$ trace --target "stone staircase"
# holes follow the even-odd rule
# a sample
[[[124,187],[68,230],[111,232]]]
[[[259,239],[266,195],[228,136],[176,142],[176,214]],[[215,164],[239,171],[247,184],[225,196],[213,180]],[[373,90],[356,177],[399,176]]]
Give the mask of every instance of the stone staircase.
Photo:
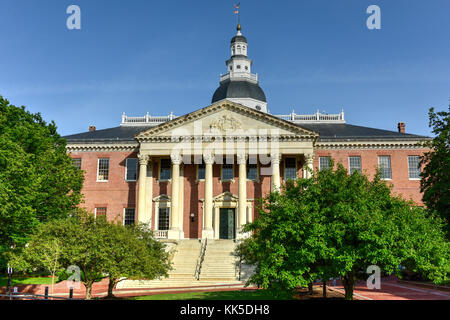
[[[208,244],[206,250],[205,257],[202,265],[200,277],[201,281],[237,281],[236,264],[236,260],[233,254],[235,248],[235,244],[233,240],[208,240]]]
[[[194,240],[181,240],[176,243],[168,243],[166,250],[171,252],[173,268],[169,273],[168,278],[157,279],[153,280],[126,280],[120,281],[117,285],[117,289],[143,289],[170,288],[207,287],[211,286],[242,287],[244,283],[237,280],[235,264],[235,259],[233,255],[235,244],[232,240],[208,240],[206,250],[199,280],[194,277],[202,243],[196,239]]]

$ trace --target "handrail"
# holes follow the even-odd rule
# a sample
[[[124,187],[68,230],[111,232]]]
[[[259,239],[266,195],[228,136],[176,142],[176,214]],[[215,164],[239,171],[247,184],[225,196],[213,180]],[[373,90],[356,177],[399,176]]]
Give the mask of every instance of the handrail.
[[[204,244],[203,241],[200,250],[200,254],[197,260],[196,269],[193,277],[200,281],[200,277],[202,265],[206,251],[207,243],[207,238],[205,238]]]

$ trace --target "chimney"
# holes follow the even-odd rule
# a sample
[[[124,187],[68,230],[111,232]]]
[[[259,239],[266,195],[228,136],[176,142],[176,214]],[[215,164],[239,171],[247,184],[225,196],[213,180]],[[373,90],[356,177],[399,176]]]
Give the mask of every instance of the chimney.
[[[399,122],[398,125],[398,132],[401,133],[405,133],[405,123],[403,122]]]
[[[89,128],[89,132],[93,132],[96,131],[96,127],[92,125],[90,125]]]

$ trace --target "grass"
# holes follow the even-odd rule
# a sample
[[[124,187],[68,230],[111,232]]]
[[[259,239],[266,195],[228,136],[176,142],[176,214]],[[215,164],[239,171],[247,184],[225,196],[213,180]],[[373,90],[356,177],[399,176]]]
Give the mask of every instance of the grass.
[[[277,299],[264,290],[240,290],[238,291],[228,291],[206,292],[192,292],[169,294],[161,294],[146,296],[131,297],[126,299],[135,300],[275,300]]]
[[[19,285],[24,284],[22,285],[26,285],[33,284],[31,285],[47,284],[51,285],[52,281],[51,277],[36,276],[18,275],[13,275],[11,283],[12,286]],[[8,282],[8,277],[3,275],[0,275],[0,287],[6,287]],[[55,282],[59,279],[57,278],[56,277]]]

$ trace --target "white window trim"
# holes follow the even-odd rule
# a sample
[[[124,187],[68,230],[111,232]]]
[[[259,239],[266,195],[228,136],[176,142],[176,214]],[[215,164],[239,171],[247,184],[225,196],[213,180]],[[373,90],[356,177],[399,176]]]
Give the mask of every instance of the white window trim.
[[[255,179],[249,179],[248,176],[248,172],[249,160],[247,160],[246,167],[246,179],[247,181],[256,182],[260,182],[260,164],[258,160],[256,166],[257,175],[257,178]]]
[[[380,167],[380,158],[383,157],[389,157],[389,164],[390,174],[391,178],[380,178],[380,180],[391,181],[393,176],[392,173],[393,173],[392,170],[392,165],[391,156],[389,155],[378,155],[378,169],[382,169]]]
[[[230,182],[234,183],[235,181],[235,165],[234,160],[232,166],[233,178],[231,179],[223,179],[223,165],[228,163],[222,163],[220,166],[220,177],[219,181],[222,183],[223,182]],[[226,161],[225,158],[224,161]]]
[[[298,179],[298,161],[297,157],[291,156],[285,156],[283,160],[283,181],[294,180]],[[295,172],[296,174],[295,179],[289,178],[290,179],[286,179],[286,159],[289,159],[287,158],[291,158],[295,159]]]
[[[107,216],[107,207],[95,207],[94,213],[94,217],[97,218],[97,209],[100,208],[106,208],[106,211],[105,216]]]
[[[168,208],[169,210],[169,228],[170,230],[172,216],[171,203],[170,201],[157,201],[155,204],[155,230],[159,231],[159,209],[162,208]]]
[[[138,179],[139,172],[138,171],[138,162],[137,160],[136,162],[136,179],[132,180],[134,179],[127,179],[128,164],[128,160],[130,159],[134,159],[138,160],[136,159],[138,158],[128,158],[126,159],[125,174],[125,181],[130,182],[136,182]]]
[[[195,182],[197,183],[203,181],[205,181],[204,177],[203,179],[199,179],[198,176],[199,168],[200,164],[195,164],[196,168],[196,178]],[[206,174],[206,163],[205,165],[205,176]]]
[[[321,163],[320,159],[323,158],[328,158],[329,160],[329,166],[331,161],[331,156],[319,156],[319,171],[322,171]],[[330,165],[327,169],[332,169]]]
[[[355,156],[348,156],[348,173],[350,176],[351,172],[351,165],[350,158],[351,158],[354,157],[352,158],[359,157],[360,159],[360,172],[362,175],[362,157],[357,155],[353,155]]]
[[[419,181],[421,180],[420,176],[419,178],[410,178],[410,168],[409,157],[419,157],[419,177],[421,172],[422,172],[420,166],[420,156],[418,155],[409,155],[407,156],[408,168],[408,177],[410,181]]]
[[[134,207],[127,207],[127,208],[123,208],[123,226],[125,226],[125,225],[126,209],[134,209],[134,222],[136,225],[136,208]]]
[[[172,179],[161,179],[160,174],[161,176],[161,160],[166,159],[170,160],[171,163],[171,158],[169,157],[163,157],[158,160],[158,177],[157,182],[171,182]],[[172,170],[172,164],[170,167],[170,176],[171,178],[173,173]]]
[[[96,182],[108,182],[109,180],[109,170],[110,158],[98,158],[97,161],[97,169]],[[101,180],[97,179],[99,178],[99,164],[101,159],[108,159],[108,179],[106,180]]]

